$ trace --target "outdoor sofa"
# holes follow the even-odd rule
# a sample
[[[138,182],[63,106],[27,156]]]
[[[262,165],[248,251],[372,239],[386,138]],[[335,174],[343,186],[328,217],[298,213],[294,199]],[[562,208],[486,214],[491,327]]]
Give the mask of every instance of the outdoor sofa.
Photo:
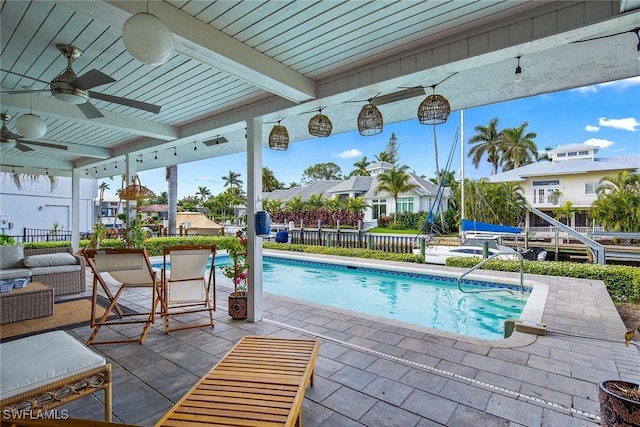
[[[8,280],[20,278],[27,278],[33,282],[40,282],[53,288],[55,296],[84,292],[86,288],[85,267],[85,262],[82,256],[75,255],[71,247],[65,247],[26,249],[21,245],[13,245],[9,246],[0,246],[0,280]]]

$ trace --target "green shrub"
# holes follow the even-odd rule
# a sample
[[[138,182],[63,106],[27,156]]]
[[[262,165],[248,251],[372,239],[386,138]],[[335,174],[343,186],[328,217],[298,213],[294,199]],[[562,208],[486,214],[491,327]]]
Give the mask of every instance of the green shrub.
[[[568,277],[582,279],[603,280],[611,297],[614,302],[629,302],[636,303],[640,302],[640,268],[631,266],[611,265],[587,264],[567,262],[544,261],[546,262],[524,261],[524,273]],[[507,260],[491,260],[481,268],[489,270],[519,272],[519,262]],[[472,257],[454,257],[446,259],[446,266],[469,268],[480,262],[480,258]]]
[[[273,249],[289,251],[340,256],[395,261],[418,263],[424,263],[424,256],[418,255],[403,253],[392,253],[381,251],[364,249],[328,247],[296,244],[286,244],[266,242],[262,245],[266,249]]]

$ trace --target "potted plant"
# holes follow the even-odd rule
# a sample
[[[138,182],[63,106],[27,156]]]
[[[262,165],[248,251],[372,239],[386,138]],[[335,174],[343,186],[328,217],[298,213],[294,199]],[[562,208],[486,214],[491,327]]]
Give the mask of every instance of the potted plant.
[[[228,311],[230,316],[234,319],[245,319],[247,316],[247,271],[248,267],[247,260],[247,239],[244,235],[243,231],[239,230],[236,234],[236,238],[227,246],[227,252],[231,259],[231,263],[221,268],[223,275],[231,279],[235,288],[228,298]]]
[[[601,382],[599,386],[599,394],[601,425],[604,427],[631,427],[640,425],[640,385],[632,382],[619,380],[607,380]],[[631,342],[637,329],[640,333],[640,325],[638,328],[628,331],[625,336],[627,347]]]

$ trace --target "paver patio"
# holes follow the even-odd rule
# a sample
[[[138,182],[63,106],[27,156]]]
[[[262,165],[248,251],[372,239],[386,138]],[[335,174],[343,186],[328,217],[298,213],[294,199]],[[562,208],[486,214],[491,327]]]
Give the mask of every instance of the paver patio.
[[[311,336],[321,338],[320,353],[316,366],[316,382],[307,391],[303,409],[305,426],[480,426],[599,426],[598,383],[604,379],[619,378],[638,381],[640,377],[640,354],[636,346],[626,347],[623,342],[624,326],[602,282],[528,275],[525,277],[550,285],[542,320],[549,328],[546,336],[527,335],[512,345],[490,345],[485,341],[457,337],[424,328],[268,294],[264,298],[264,320],[258,323],[232,320],[226,313],[226,299],[229,289],[218,283],[218,307],[215,329],[205,328],[164,334],[161,322],[156,322],[143,345],[131,344],[93,346],[113,363],[113,420],[144,426],[152,425],[243,336],[253,334],[290,337]],[[103,405],[98,396],[78,400],[66,407],[73,418],[102,419]],[[131,308],[146,303],[150,298],[143,291],[121,302]],[[116,330],[103,328],[102,335],[127,334],[136,335],[138,331],[120,327]],[[70,331],[83,341],[91,332],[87,326]],[[491,272],[483,274],[513,277],[510,273]],[[448,269],[429,265],[430,270]]]

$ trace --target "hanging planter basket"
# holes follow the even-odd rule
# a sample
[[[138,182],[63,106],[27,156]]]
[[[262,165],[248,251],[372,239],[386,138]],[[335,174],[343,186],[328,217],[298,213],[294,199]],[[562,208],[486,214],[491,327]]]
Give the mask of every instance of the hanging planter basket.
[[[140,181],[137,175],[136,175],[133,180],[132,184],[126,187],[120,191],[119,196],[120,200],[139,200],[151,198],[156,197],[153,191],[152,191],[146,187],[141,185]]]

